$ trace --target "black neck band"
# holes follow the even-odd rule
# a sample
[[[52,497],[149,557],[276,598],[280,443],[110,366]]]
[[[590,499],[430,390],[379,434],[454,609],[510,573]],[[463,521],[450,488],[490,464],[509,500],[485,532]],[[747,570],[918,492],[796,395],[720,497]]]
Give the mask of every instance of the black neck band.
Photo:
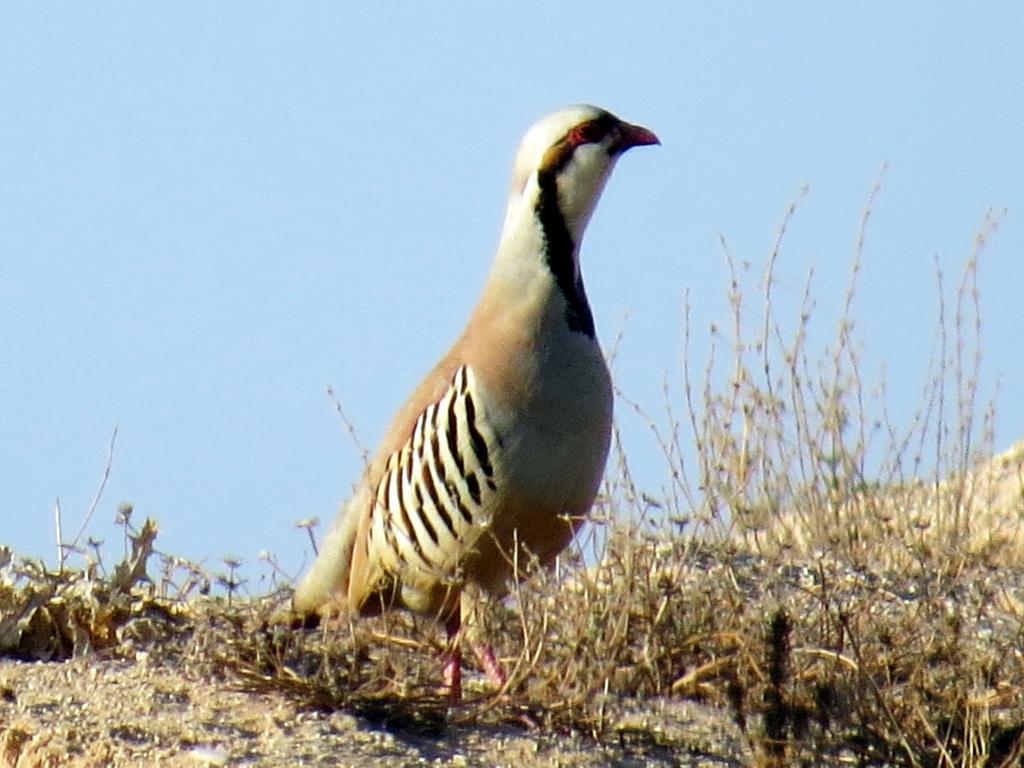
[[[558,203],[557,170],[540,170],[538,177],[540,192],[536,208],[536,213],[544,235],[546,261],[567,303],[565,319],[571,331],[583,333],[591,338],[595,338],[595,328],[592,313],[588,303],[581,274],[577,275],[574,243]]]

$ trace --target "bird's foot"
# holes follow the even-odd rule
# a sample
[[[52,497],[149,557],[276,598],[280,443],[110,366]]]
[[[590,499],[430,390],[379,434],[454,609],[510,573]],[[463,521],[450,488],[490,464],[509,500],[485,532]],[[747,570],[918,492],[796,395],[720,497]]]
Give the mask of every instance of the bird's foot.
[[[455,704],[461,700],[462,695],[461,676],[461,653],[457,646],[447,653],[444,660],[442,674],[443,672],[444,690]]]

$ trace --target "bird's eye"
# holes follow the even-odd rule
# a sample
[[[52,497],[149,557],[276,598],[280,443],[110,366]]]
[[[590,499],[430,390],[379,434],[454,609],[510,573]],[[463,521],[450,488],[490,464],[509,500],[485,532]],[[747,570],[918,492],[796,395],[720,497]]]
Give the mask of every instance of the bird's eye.
[[[590,121],[576,126],[571,131],[569,135],[569,142],[574,146],[579,146],[583,144],[596,143],[600,141],[605,137],[606,133],[604,126],[595,121]]]

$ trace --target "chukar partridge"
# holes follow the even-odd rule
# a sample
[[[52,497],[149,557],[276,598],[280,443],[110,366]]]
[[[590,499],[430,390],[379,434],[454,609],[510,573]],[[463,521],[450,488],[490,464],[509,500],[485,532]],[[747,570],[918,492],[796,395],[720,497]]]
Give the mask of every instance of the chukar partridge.
[[[549,565],[570,541],[594,501],[606,463],[612,420],[612,386],[598,341],[580,270],[579,247],[587,224],[617,158],[631,147],[659,143],[655,134],[591,105],[565,107],[539,121],[525,134],[516,158],[509,201],[496,257],[481,298],[460,338],[417,388],[391,424],[375,457],[322,543],[317,561],[295,592],[293,608],[300,615],[352,612],[368,616],[396,606],[434,616],[446,625],[450,642],[444,676],[454,698],[460,696],[460,629],[467,595],[505,595],[517,569],[532,561]],[[500,683],[504,675],[488,650],[476,648],[489,677]]]

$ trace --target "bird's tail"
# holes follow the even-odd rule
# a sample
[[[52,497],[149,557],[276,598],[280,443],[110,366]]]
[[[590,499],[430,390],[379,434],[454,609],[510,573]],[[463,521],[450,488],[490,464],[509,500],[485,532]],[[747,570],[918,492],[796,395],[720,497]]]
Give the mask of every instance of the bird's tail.
[[[347,610],[349,579],[353,549],[360,521],[358,510],[362,508],[363,497],[368,492],[362,488],[346,505],[343,511],[334,522],[321,543],[319,553],[312,567],[296,589],[292,600],[289,621],[301,621],[314,615],[333,615]]]

